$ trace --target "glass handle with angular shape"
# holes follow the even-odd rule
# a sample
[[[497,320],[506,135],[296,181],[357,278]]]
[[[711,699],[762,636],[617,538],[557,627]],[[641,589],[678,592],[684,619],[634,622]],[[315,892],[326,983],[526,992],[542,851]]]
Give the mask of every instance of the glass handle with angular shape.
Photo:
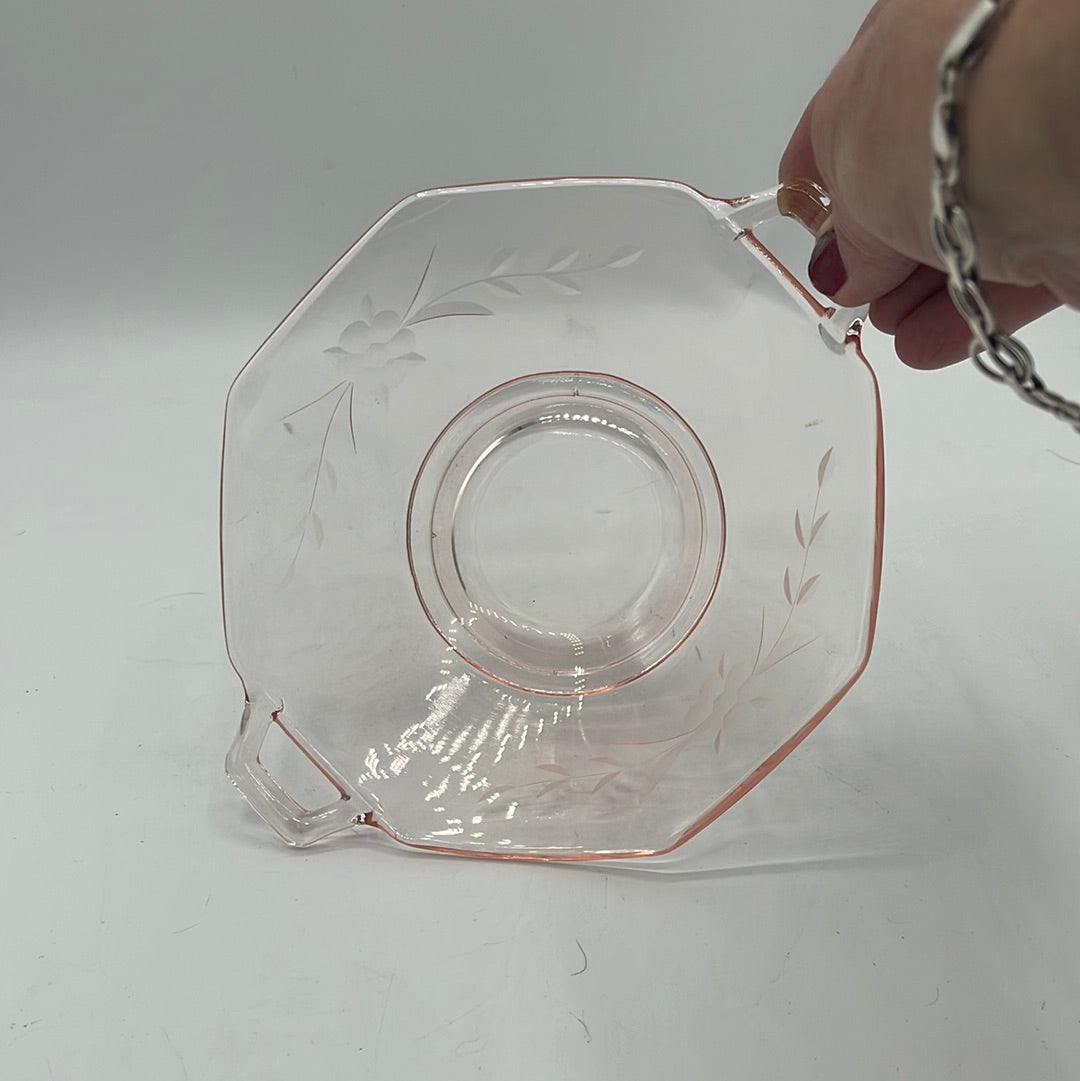
[[[801,272],[795,272],[756,234],[762,227],[786,218],[796,221],[812,236],[817,237],[826,228],[831,212],[831,199],[820,186],[810,180],[793,180],[775,188],[737,200],[730,215],[731,221],[752,235],[754,244],[766,256],[778,274],[801,295],[818,317],[821,337],[834,352],[842,351],[851,335],[858,331],[866,317],[868,309],[865,305],[853,308],[835,306],[817,296]]]
[[[339,792],[339,799],[317,809],[307,809],[291,796],[263,765],[259,756],[271,725],[276,723],[281,706],[265,698],[246,702],[240,729],[227,754],[225,772],[253,809],[290,845],[304,847],[332,834],[358,824],[370,814],[369,808],[358,805],[357,797],[346,789],[343,783],[328,772],[326,767],[307,756],[326,779]],[[306,753],[298,744],[298,753]]]

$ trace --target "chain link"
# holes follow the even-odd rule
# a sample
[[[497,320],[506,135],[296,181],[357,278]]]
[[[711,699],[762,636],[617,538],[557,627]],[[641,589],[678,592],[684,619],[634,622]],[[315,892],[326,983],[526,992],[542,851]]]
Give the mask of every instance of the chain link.
[[[1080,430],[1080,405],[1048,389],[1036,372],[1032,355],[1018,339],[1002,330],[982,290],[977,267],[975,241],[971,220],[963,205],[961,185],[961,128],[957,93],[962,76],[979,61],[997,21],[1011,0],[979,0],[975,9],[959,27],[941,57],[931,133],[933,164],[931,239],[948,275],[948,287],[953,303],[968,324],[973,336],[969,349],[974,363],[991,378],[1007,384],[1022,398]]]

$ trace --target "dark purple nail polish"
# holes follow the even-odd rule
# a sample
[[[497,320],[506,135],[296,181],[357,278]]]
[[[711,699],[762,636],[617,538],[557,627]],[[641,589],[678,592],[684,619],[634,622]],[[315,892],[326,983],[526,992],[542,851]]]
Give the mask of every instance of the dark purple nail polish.
[[[839,252],[835,234],[831,229],[822,235],[816,242],[809,262],[808,273],[812,284],[818,291],[826,296],[831,297],[842,288],[847,279],[847,272]]]

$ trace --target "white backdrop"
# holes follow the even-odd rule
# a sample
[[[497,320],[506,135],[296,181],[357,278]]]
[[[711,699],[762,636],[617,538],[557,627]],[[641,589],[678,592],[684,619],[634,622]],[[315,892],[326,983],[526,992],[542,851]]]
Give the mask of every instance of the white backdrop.
[[[0,774],[0,1076],[23,1081],[345,1078],[740,1078],[1074,1078],[1080,1071],[1080,631],[1080,439],[965,367],[935,375],[904,371],[877,334],[865,346],[883,384],[888,488],[885,570],[877,647],[867,675],[806,744],[716,826],[697,870],[669,873],[493,864],[413,856],[353,837],[302,854],[284,849],[226,785],[221,762],[240,715],[241,690],[224,657],[218,598],[216,506],[222,403],[231,376],[308,285],[398,195],[434,185],[526,175],[661,175],[722,195],[765,188],[800,109],[860,22],[865,1],[705,3],[282,2],[15,0],[0,17],[0,494],[0,697],[5,745]],[[1027,336],[1050,379],[1080,394],[1080,316],[1047,318]]]

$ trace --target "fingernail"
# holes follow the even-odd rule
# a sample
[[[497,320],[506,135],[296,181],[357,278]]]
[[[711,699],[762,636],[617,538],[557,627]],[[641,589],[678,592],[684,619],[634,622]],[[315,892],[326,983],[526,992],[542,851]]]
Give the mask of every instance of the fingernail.
[[[847,272],[839,251],[835,233],[830,230],[818,237],[809,262],[808,272],[811,282],[820,293],[830,297],[840,290],[847,280]]]

